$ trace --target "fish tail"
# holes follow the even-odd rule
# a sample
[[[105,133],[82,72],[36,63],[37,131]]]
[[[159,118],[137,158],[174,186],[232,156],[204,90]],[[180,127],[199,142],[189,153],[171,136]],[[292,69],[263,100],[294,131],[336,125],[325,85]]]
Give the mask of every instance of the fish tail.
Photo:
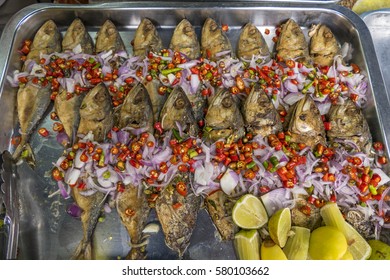
[[[142,260],[146,259],[146,244],[145,246],[137,247],[132,247],[127,256],[126,257],[127,260]]]
[[[92,260],[92,247],[91,242],[86,242],[83,240],[82,240],[76,249],[72,257],[70,258],[73,260]]]
[[[30,167],[34,168],[36,164],[34,163],[36,162],[34,154],[32,149],[29,143],[23,142],[24,143],[21,142],[17,147],[12,156],[14,160],[15,161],[19,161],[23,156],[23,158],[30,166]],[[25,151],[27,152],[26,155],[23,155],[24,150]]]

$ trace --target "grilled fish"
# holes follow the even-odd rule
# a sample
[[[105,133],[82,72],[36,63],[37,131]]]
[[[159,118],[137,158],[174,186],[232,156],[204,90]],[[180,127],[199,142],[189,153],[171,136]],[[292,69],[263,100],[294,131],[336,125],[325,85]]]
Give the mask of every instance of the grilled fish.
[[[184,18],[176,27],[171,40],[170,47],[172,50],[180,52],[186,55],[191,59],[195,59],[200,57],[200,48],[196,33],[193,27],[189,21]],[[204,111],[207,106],[207,101],[206,97],[201,94],[201,90],[200,86],[196,93],[192,94],[188,92],[187,96],[192,106],[195,118],[197,122],[198,122],[204,118]]]
[[[181,87],[176,87],[170,94],[163,107],[160,114],[160,118],[161,126],[164,131],[168,131],[173,129],[177,129],[177,124],[180,125],[184,133],[186,133],[190,136],[198,136],[198,127],[196,123],[191,104]]]
[[[125,50],[125,46],[121,37],[114,23],[109,20],[106,20],[99,30],[96,37],[96,43],[95,47],[96,49],[96,53],[99,53],[105,51],[111,51],[114,53]]]
[[[261,56],[263,62],[267,62],[271,59],[269,49],[265,40],[261,33],[253,23],[247,23],[243,28],[240,35],[238,42],[237,55],[239,59],[246,60],[251,60],[253,56]]]
[[[132,248],[126,258],[129,259],[145,259],[145,249],[143,244],[141,244],[143,238],[142,231],[145,227],[150,210],[146,194],[143,191],[142,184],[138,186],[133,184],[125,185],[124,191],[119,193],[116,200],[117,211],[123,224],[126,228],[129,234]],[[119,116],[119,121],[118,128],[122,129],[126,127],[139,128],[145,128],[148,133],[153,133],[153,118],[151,101],[145,88],[140,82],[130,91],[120,109]]]
[[[233,222],[232,215],[232,210],[236,200],[230,197],[221,190],[218,190],[208,195],[205,199],[205,203],[209,214],[214,224],[218,230],[221,236],[222,240],[233,240],[235,235],[238,231],[237,225]]]
[[[153,112],[153,118],[154,122],[158,122],[160,115],[160,113],[167,99],[168,95],[167,93],[161,94],[157,91],[161,85],[160,81],[155,79],[154,79],[151,81],[144,80],[144,85],[149,95],[151,101]]]
[[[311,58],[313,63],[318,65],[327,66],[332,66],[334,59],[334,57],[340,53],[340,46],[331,30],[325,25],[319,24],[317,25],[313,25],[309,32],[309,37],[311,38],[309,48]]]
[[[50,54],[56,52],[61,52],[61,35],[54,21],[48,20],[41,26],[34,37],[30,50],[27,56],[26,61],[24,65],[24,70],[31,60],[39,63],[41,53],[42,54]]]
[[[272,102],[264,90],[257,84],[252,88],[250,93],[244,102],[242,110],[242,114],[244,118],[245,125],[247,132],[251,132],[255,135],[261,135],[262,137],[266,137],[271,134],[275,134],[283,130],[282,124],[278,113]]]
[[[77,133],[80,135],[84,135],[91,131],[93,133],[95,141],[101,142],[105,140],[107,132],[112,128],[113,122],[113,110],[111,105],[111,101],[109,93],[103,82],[88,92],[83,101],[80,108],[80,121]],[[92,259],[92,236],[98,220],[104,202],[105,194],[99,191],[87,196],[80,188],[72,188],[72,195],[76,203],[82,210],[81,220],[83,229],[83,237],[75,252],[71,259]]]
[[[300,62],[307,62],[309,59],[308,45],[306,41],[305,37],[301,29],[297,23],[294,20],[290,19],[281,26],[281,31],[276,45],[276,49],[278,58],[284,61],[290,59],[294,59]]]
[[[304,227],[313,230],[321,225],[322,219],[320,213],[320,209],[312,204],[307,202],[307,198],[303,196],[295,198],[295,207],[291,211],[291,217],[292,225],[297,226]]]
[[[75,135],[79,125],[80,117],[80,110],[79,112],[80,107],[85,95],[83,94],[75,94],[70,100],[67,95],[68,95],[66,90],[62,89],[60,93],[56,97],[54,103],[54,107],[58,117],[64,127],[65,132],[68,136],[70,144],[73,144],[73,140],[75,139]]]
[[[63,51],[72,51],[76,53],[80,53],[91,54],[93,53],[93,42],[91,37],[87,31],[83,23],[80,19],[76,18],[68,28],[66,32],[62,41],[62,47]]]
[[[217,60],[224,57],[224,56],[229,55],[233,56],[231,43],[226,35],[214,20],[210,18],[207,18],[202,28],[201,41],[201,48],[202,56],[209,59],[213,60]],[[223,52],[226,54],[222,55],[219,53]]]
[[[220,139],[225,139],[233,141],[237,140],[245,135],[244,121],[234,96],[226,89],[220,88],[212,99],[209,105],[208,110],[205,117],[205,125],[204,132],[206,139],[212,142],[216,141]]]
[[[20,127],[21,137],[20,143],[13,154],[13,157],[15,160],[19,158],[30,138],[31,134],[43,117],[50,104],[51,100],[50,98],[51,94],[51,90],[50,85],[46,86],[42,86],[34,84],[30,81],[23,87],[20,87],[17,93],[17,110]]]
[[[325,131],[321,116],[319,111],[312,98],[308,95],[297,102],[292,109],[292,113],[291,118],[288,125],[288,130],[291,134],[291,141],[295,143],[302,143],[313,148],[319,143],[324,144],[326,143],[325,138]]]
[[[156,209],[157,215],[162,227],[165,237],[165,242],[168,247],[179,254],[181,258],[189,244],[190,239],[194,228],[195,228],[197,217],[201,202],[200,196],[196,196],[190,187],[190,180],[191,173],[178,173],[165,188],[160,194],[156,201]],[[188,193],[184,196],[178,193],[176,187],[178,183],[182,184],[183,182],[187,187]]]
[[[344,104],[332,105],[327,115],[328,120],[331,124],[330,128],[327,132],[327,136],[330,143],[333,144],[337,140],[345,140],[352,141],[356,146],[355,150],[370,154],[372,143],[372,138],[368,124],[360,108],[358,108],[352,100],[348,99]],[[342,141],[337,144],[342,145],[348,149],[352,147],[343,141]]]
[[[181,172],[176,175],[162,191],[157,199],[155,204],[156,212],[164,233],[167,246],[178,253],[180,258],[184,254],[195,226],[197,217],[201,202],[200,196],[196,196],[190,187],[190,182],[192,178],[192,173],[188,172]],[[190,136],[197,136],[198,132],[198,128],[195,121],[190,103],[184,92],[180,87],[176,87],[170,94],[161,112],[160,120],[163,131],[168,131],[180,125],[184,133]],[[180,182],[186,186],[187,194],[179,193],[176,189],[176,185]]]
[[[139,56],[143,58],[151,51],[156,52],[163,48],[162,41],[160,37],[154,24],[147,18],[143,18],[137,29],[135,33],[133,44],[133,56]]]
[[[185,54],[188,58],[192,59],[196,59],[200,57],[200,47],[195,30],[189,21],[184,18],[176,27],[173,33],[169,47],[171,49]]]

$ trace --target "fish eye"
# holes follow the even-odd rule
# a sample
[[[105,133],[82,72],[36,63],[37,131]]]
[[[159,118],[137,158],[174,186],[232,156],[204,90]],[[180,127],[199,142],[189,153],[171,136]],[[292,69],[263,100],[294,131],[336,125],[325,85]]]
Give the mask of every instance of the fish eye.
[[[256,34],[256,32],[255,28],[251,28],[249,31],[249,34],[252,35]]]
[[[143,91],[141,89],[136,95],[133,101],[133,104],[137,104],[141,103],[143,99],[143,94],[142,96]]]
[[[299,115],[299,119],[303,121],[306,121],[306,116],[308,115],[304,114],[300,114],[302,115]]]
[[[174,106],[176,109],[180,109],[184,108],[185,104],[185,101],[181,98],[179,98],[175,101]]]
[[[228,108],[232,106],[233,102],[233,101],[230,96],[225,97],[222,101],[222,103],[223,107]]]
[[[99,91],[94,97],[95,101],[100,102],[104,101],[106,97],[104,92],[103,91]]]
[[[215,31],[219,28],[218,27],[216,23],[212,23],[210,26],[210,31],[214,32]]]
[[[116,33],[116,32],[115,28],[108,28],[107,30],[107,34],[110,35],[112,35]]]
[[[183,28],[183,32],[186,34],[191,33],[192,32],[192,28],[189,26],[187,26]]]

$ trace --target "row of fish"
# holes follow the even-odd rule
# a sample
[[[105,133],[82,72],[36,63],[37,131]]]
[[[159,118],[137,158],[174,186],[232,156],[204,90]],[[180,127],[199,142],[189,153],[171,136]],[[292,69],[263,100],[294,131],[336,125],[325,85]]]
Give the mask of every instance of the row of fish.
[[[70,138],[75,140],[77,135],[92,132],[96,141],[104,141],[107,133],[115,123],[120,128],[127,127],[144,128],[153,133],[153,122],[160,121],[165,132],[171,130],[179,124],[186,134],[197,137],[199,129],[197,125],[195,112],[203,111],[193,106],[192,97],[186,95],[181,88],[177,88],[166,98],[156,99],[154,93],[156,86],[151,82],[136,85],[128,95],[123,104],[114,112],[108,91],[104,84],[99,84],[85,96],[80,96],[67,100],[61,91],[55,102],[55,108]],[[243,136],[248,131],[264,136],[281,131],[282,127],[278,113],[266,93],[260,87],[255,86],[241,107],[233,95],[226,89],[218,89],[216,95],[207,103],[202,100],[200,108],[208,107],[207,113],[204,117],[205,124],[209,129],[205,135],[210,143],[222,138],[233,141]],[[187,249],[201,203],[201,198],[194,195],[191,189],[186,197],[176,194],[175,185],[180,181],[190,182],[192,176],[188,173],[177,175],[162,192],[156,202],[156,210],[166,238],[167,245],[181,255]],[[225,51],[231,51],[231,45],[225,34],[212,19],[207,19],[202,32],[202,43],[200,48],[194,29],[186,19],[177,26],[169,47],[194,58],[199,57],[200,51],[211,58]],[[146,197],[139,186],[128,185],[117,198],[117,210],[130,236],[132,247],[128,257],[132,259],[144,258],[144,242],[142,234],[149,212]],[[335,128],[328,132],[328,139],[342,138],[354,141],[362,150],[367,151],[371,140],[367,124],[360,110],[351,101],[341,105],[334,105],[330,111],[329,118]],[[28,137],[44,114],[50,103],[50,87],[40,87],[30,83],[18,91],[18,114],[23,140],[14,155],[16,159],[28,141]],[[307,96],[292,107],[288,128],[294,141],[305,143],[312,147],[319,143],[326,143],[325,133],[319,112],[311,98]],[[86,197],[76,187],[73,191],[73,198],[82,210],[83,238],[73,258],[91,258],[91,238],[105,198],[103,193],[97,192]],[[285,59],[308,59],[308,48],[302,32],[294,21],[290,20],[282,26],[280,37],[276,48],[279,56]],[[205,199],[209,212],[224,239],[230,239],[234,233],[234,225],[229,217],[229,196],[220,191]],[[49,21],[37,32],[27,59],[38,59],[41,53],[61,52],[60,36],[53,21]],[[247,24],[241,34],[238,55],[246,59],[254,55],[266,56],[269,52],[260,33],[254,25]],[[134,54],[144,55],[151,50],[156,51],[162,48],[161,41],[153,24],[145,18],[138,27],[134,41]],[[75,20],[66,33],[62,42],[62,51],[79,48],[86,53],[93,51],[92,41],[80,20]],[[96,40],[95,52],[125,50],[125,48],[114,25],[108,20],[99,31]],[[317,47],[315,57],[323,59],[333,56],[338,52],[325,38],[331,38],[325,27],[320,27],[317,31],[324,39],[317,44],[324,45],[324,49]],[[172,209],[174,200],[183,206],[178,209]],[[130,216],[125,210],[134,209],[134,214]]]

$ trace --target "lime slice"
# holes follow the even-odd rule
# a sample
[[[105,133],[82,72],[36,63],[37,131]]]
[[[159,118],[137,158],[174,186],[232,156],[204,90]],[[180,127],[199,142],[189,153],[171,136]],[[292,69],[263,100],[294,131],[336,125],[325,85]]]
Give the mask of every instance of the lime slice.
[[[390,8],[390,1],[388,0],[358,0],[354,5],[352,9],[354,12],[360,14],[364,12],[380,9],[385,8]]]
[[[232,217],[235,224],[240,227],[244,229],[257,229],[261,227],[268,222],[268,218],[267,213],[261,201],[255,196],[250,194],[246,194],[239,199],[235,204],[232,211]]]
[[[339,259],[341,260],[353,260],[353,257],[351,253],[347,250],[345,254]]]
[[[257,230],[253,229],[254,230],[240,230],[235,236],[234,242],[235,248],[237,255],[240,260],[260,260],[260,236]]]
[[[368,242],[369,244],[372,249],[372,251],[371,255],[369,259],[372,260],[390,260],[390,246],[387,244],[379,240],[369,240]]]
[[[280,209],[271,216],[268,223],[268,228],[271,239],[277,244],[281,247],[283,248],[287,242],[288,234],[291,228],[291,213],[289,208],[284,208]]]

